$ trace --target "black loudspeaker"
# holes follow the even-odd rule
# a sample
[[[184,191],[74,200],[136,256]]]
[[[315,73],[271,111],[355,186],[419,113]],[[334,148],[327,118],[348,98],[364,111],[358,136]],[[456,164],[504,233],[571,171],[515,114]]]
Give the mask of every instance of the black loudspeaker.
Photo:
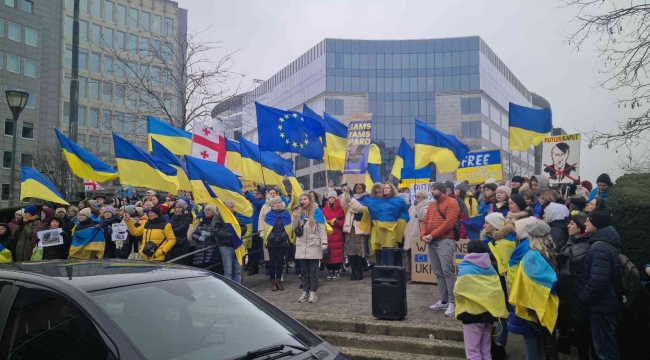
[[[384,320],[404,320],[407,315],[406,275],[404,267],[388,266],[375,266],[372,270],[372,313],[374,317]]]

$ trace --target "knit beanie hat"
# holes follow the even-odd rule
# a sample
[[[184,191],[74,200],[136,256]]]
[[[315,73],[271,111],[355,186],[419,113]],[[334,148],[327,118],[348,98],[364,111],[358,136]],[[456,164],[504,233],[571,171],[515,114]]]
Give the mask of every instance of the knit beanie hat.
[[[430,186],[434,189],[436,189],[444,194],[445,193],[447,188],[444,183],[440,182],[435,182]]]
[[[24,213],[33,216],[37,215],[38,211],[37,207],[33,205],[29,205],[31,206],[27,206],[24,210]]]
[[[141,217],[142,215],[143,217],[144,211],[143,207],[139,207],[137,206],[135,207],[136,213],[137,215]]]
[[[493,192],[497,190],[498,186],[496,183],[486,183],[484,187],[485,188],[492,190]]]
[[[146,195],[151,196],[155,196],[157,195],[156,191],[152,190],[148,190],[146,193]]]
[[[489,214],[485,217],[485,221],[493,227],[499,230],[503,228],[505,224],[505,219],[503,215],[498,212],[494,212]]]
[[[453,182],[449,181],[447,181],[443,184],[445,184],[446,188],[451,189],[449,190],[455,191],[455,187]]]
[[[460,183],[457,187],[456,185],[456,190],[459,190],[465,193],[469,192],[468,191],[468,185],[463,182],[464,183]]]
[[[540,222],[536,222],[526,225],[525,230],[528,234],[529,236],[540,237],[544,237],[549,235],[550,233],[550,227],[548,224]]]
[[[481,254],[486,253],[488,253],[488,248],[486,244],[483,241],[479,240],[473,240],[469,242],[467,246],[467,250],[468,254],[477,253]]]
[[[328,198],[336,198],[338,197],[336,191],[329,191],[327,195]]]
[[[590,192],[592,191],[593,187],[592,183],[590,181],[584,180],[586,181],[582,181],[581,186],[582,184],[582,187]]]
[[[55,212],[55,214],[63,213],[65,215],[67,212],[65,208],[59,207],[61,208],[57,208]]]
[[[499,191],[499,190],[503,191],[509,198],[511,195],[512,189],[510,187],[506,186],[500,186],[495,190]]]
[[[125,211],[131,216],[135,216],[136,214],[136,207],[133,205],[128,205],[125,207]]]
[[[488,178],[485,182],[486,186],[488,184],[496,184],[496,180],[493,178]]]
[[[598,177],[596,183],[604,183],[611,187],[612,185],[611,179],[609,175],[605,173],[604,173],[599,176]]]
[[[80,210],[78,215],[83,215],[90,219],[91,215],[91,211],[90,208],[85,208],[81,210]]]
[[[103,209],[105,214],[106,213],[111,213],[111,214],[115,215],[115,208],[112,206],[105,206]]]
[[[265,196],[266,196],[267,190],[265,186],[259,185],[258,186],[257,191],[260,195]]]
[[[523,211],[528,207],[528,205],[522,195],[518,194],[515,194],[510,197],[510,199],[515,203],[516,203],[520,210]]]
[[[161,214],[161,210],[159,206],[155,206],[150,209],[150,212],[152,212],[159,216],[160,218]]]
[[[602,229],[611,225],[611,215],[609,212],[605,211],[595,211],[589,216],[589,220],[596,229]]]

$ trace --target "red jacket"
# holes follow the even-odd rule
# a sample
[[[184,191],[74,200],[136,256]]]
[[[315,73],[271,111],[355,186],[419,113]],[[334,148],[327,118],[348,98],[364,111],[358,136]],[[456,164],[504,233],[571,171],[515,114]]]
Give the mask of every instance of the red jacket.
[[[332,208],[328,203],[321,209],[327,222],[329,223],[333,230],[332,234],[328,236],[328,246],[330,250],[330,258],[327,260],[323,260],[323,263],[328,264],[342,264],[344,260],[344,248],[342,228],[345,222],[345,214],[340,204],[338,198]],[[331,221],[332,219],[337,219],[333,224]]]
[[[423,237],[428,234],[432,235],[434,241],[444,239],[454,239],[453,227],[459,221],[459,206],[456,200],[443,194],[437,201],[431,203],[429,206],[421,228],[421,232],[420,236]],[[445,218],[444,220],[440,213],[441,211]],[[438,211],[438,207],[440,207],[440,211]]]

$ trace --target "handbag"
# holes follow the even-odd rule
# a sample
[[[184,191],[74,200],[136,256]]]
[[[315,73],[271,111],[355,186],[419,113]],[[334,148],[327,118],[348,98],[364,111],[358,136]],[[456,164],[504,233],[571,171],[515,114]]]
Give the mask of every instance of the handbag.
[[[323,249],[322,260],[329,260],[331,256],[331,252],[328,246],[324,251]]]
[[[294,230],[296,237],[301,237],[304,233],[304,229],[305,221],[302,221],[300,225],[295,228]]]
[[[460,239],[460,229],[457,221],[454,225],[453,229],[454,239],[455,241],[459,241]],[[439,204],[436,204],[437,210],[440,215],[443,219],[443,220],[447,220],[446,219],[445,215],[441,212]]]
[[[159,247],[163,245],[167,240],[168,239],[164,239],[163,242],[162,241],[160,245],[155,244],[154,242],[150,240],[145,243],[143,249],[142,248],[142,253],[148,257],[153,257],[157,251]]]

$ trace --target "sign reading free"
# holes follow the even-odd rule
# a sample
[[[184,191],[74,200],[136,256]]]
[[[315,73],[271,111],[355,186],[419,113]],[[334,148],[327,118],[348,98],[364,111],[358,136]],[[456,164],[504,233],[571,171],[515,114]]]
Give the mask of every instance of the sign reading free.
[[[456,171],[456,181],[461,182],[467,180],[471,185],[483,183],[488,179],[492,177],[495,181],[499,182],[503,180],[503,171],[501,161],[501,154],[500,150],[486,150],[482,151],[470,152],[462,161],[459,167]]]

